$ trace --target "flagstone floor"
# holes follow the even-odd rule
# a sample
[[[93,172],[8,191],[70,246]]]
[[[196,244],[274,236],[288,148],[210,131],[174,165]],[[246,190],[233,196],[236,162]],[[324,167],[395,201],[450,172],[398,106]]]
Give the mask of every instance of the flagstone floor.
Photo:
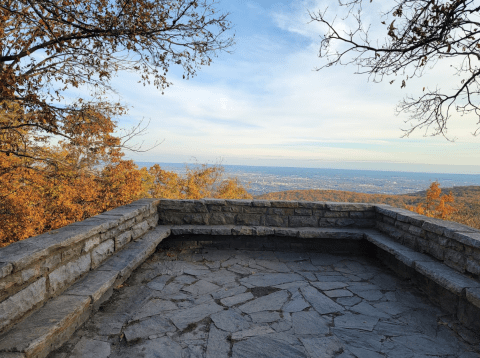
[[[453,324],[447,314],[434,306],[408,282],[400,279],[378,262],[362,256],[342,256],[314,253],[205,249],[172,250],[156,252],[127,280],[86,324],[60,349],[50,354],[49,358],[70,358],[85,357],[108,358],[163,357],[167,358],[210,357],[254,358],[259,357],[311,357],[364,358],[397,357],[401,358],[440,357],[472,358],[479,357],[480,344],[466,331],[461,338],[448,327]]]

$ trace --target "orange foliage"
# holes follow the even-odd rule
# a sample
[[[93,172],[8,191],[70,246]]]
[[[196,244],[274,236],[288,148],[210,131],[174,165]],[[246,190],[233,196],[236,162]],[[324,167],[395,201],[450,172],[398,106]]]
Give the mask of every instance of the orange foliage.
[[[410,210],[426,216],[438,218],[446,220],[450,218],[453,213],[457,211],[457,209],[448,203],[454,203],[455,200],[451,191],[447,194],[441,195],[442,193],[439,182],[437,181],[431,183],[430,187],[427,190],[425,196],[425,203],[419,203],[415,206],[406,206]]]

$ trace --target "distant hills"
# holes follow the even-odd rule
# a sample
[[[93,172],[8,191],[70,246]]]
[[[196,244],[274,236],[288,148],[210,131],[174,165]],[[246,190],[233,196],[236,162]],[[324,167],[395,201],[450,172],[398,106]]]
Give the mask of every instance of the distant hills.
[[[255,199],[272,200],[290,200],[295,201],[299,200],[314,201],[355,202],[378,203],[388,204],[395,207],[404,208],[408,206],[415,206],[419,203],[424,202],[426,190],[414,193],[396,195],[360,193],[348,191],[332,190],[289,190],[287,191],[274,192],[256,196]],[[459,210],[453,215],[450,220],[462,223],[480,229],[480,186],[458,186],[451,188],[442,188],[442,194],[447,194],[451,191],[455,198],[454,206]]]

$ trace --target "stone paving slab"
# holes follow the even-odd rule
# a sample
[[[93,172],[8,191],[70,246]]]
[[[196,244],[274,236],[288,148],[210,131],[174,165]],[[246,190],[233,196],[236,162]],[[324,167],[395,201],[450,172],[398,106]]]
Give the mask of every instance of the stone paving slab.
[[[112,358],[150,357],[187,358],[259,357],[406,358],[467,358],[480,357],[480,339],[476,332],[450,329],[459,324],[449,314],[434,306],[410,283],[397,277],[377,261],[363,257],[291,252],[263,252],[243,250],[204,249],[171,249],[167,252],[157,252],[144,262],[121,287],[115,290],[111,298],[102,304],[99,311],[60,348],[50,354],[49,358],[105,357]]]

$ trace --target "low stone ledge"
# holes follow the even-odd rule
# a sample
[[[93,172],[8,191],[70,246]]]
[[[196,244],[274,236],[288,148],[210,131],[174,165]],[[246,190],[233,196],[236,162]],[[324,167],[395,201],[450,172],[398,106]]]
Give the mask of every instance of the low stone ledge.
[[[0,353],[17,353],[26,358],[44,358],[52,351],[61,346],[73,333],[89,316],[89,307],[91,299],[87,296],[70,296],[62,295],[50,301],[44,306],[36,311],[27,319],[19,323],[11,330],[0,337]]]
[[[153,253],[160,242],[165,238],[169,236],[171,232],[170,227],[166,227],[158,226],[158,227],[147,233],[137,241],[132,242],[127,245],[120,251],[109,258],[96,270],[101,271],[109,271],[117,274],[115,283],[116,285],[124,282],[130,275],[133,270],[137,267],[149,256]]]

